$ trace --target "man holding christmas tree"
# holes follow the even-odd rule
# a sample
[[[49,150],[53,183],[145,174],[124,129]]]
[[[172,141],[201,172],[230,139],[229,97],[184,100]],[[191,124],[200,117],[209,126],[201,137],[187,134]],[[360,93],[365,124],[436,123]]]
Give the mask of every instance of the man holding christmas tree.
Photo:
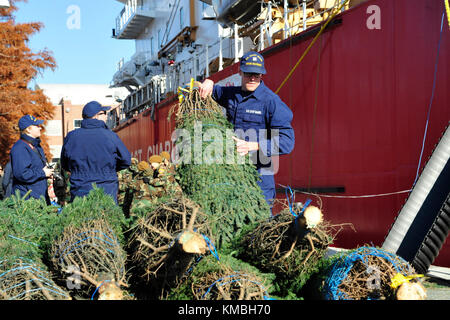
[[[64,141],[61,153],[61,167],[70,173],[70,184],[71,202],[76,197],[81,197],[86,196],[93,187],[93,183],[98,187],[103,189],[105,193],[111,195],[117,204],[118,182],[117,171],[128,168],[131,163],[131,154],[115,132],[113,132],[107,128],[106,123],[107,116],[106,112],[111,107],[103,107],[98,101],[91,101],[84,106],[82,113],[83,119],[81,123],[81,128],[69,132]]]
[[[272,205],[276,195],[274,176],[274,172],[271,161],[272,156],[288,154],[293,150],[295,141],[294,132],[291,124],[293,113],[281,99],[264,84],[262,77],[266,72],[264,65],[264,58],[258,52],[250,51],[240,58],[240,66],[241,86],[222,87],[214,84],[213,80],[207,79],[200,85],[199,92],[203,98],[212,94],[213,99],[226,109],[228,119],[234,126],[237,137],[235,137],[237,152],[243,155],[250,153],[256,153],[256,159],[255,164],[261,176],[260,186],[269,205]]]

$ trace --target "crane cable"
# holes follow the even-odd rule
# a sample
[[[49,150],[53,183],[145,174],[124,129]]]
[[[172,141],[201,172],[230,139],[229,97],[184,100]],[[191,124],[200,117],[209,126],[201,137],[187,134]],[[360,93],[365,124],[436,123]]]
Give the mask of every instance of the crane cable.
[[[277,94],[285,84],[287,81],[292,75],[298,66],[304,58],[314,44],[315,42],[334,17],[338,14],[341,10],[349,1],[350,0],[346,0],[342,2],[342,3],[339,7],[329,18],[322,26],[320,30],[316,36],[314,38],[308,47],[299,59],[286,77],[275,92]]]

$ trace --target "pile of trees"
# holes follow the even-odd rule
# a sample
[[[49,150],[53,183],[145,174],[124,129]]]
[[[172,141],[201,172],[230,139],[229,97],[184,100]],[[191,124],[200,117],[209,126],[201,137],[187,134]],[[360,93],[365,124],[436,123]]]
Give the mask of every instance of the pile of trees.
[[[373,248],[352,252],[345,256],[328,258],[324,255],[338,232],[323,217],[321,209],[311,204],[289,203],[278,215],[273,216],[258,185],[259,175],[249,156],[237,154],[232,137],[232,126],[223,115],[221,107],[210,98],[201,99],[197,88],[182,88],[185,96],[171,113],[176,119],[177,138],[175,160],[166,151],[142,161],[133,158],[131,167],[119,173],[119,206],[100,189],[95,188],[85,197],[66,204],[63,193],[59,202],[64,207],[47,206],[44,200],[24,200],[17,194],[0,203],[0,299],[52,300],[59,299],[93,299],[106,300],[141,299],[244,300],[283,299],[301,299],[314,295],[321,299],[399,299],[405,296],[404,292],[417,292],[415,298],[423,298],[424,290],[417,283],[414,271],[407,263]],[[15,0],[11,0],[11,9],[0,9],[0,131],[0,149],[9,150],[18,137],[17,120],[27,113],[43,119],[52,118],[53,108],[42,91],[28,88],[29,81],[46,68],[54,69],[56,65],[48,50],[34,53],[26,46],[30,36],[43,26],[39,23],[16,24],[14,20]],[[379,281],[372,291],[367,289],[369,269],[379,271]],[[0,163],[6,164],[8,151],[0,155]],[[43,147],[49,157],[49,149],[44,136]]]
[[[357,259],[346,257],[325,257],[328,249],[339,231],[325,219],[321,209],[310,203],[288,203],[279,214],[272,216],[257,183],[258,175],[255,167],[248,162],[243,164],[203,163],[173,163],[167,152],[140,162],[134,159],[131,167],[119,173],[120,179],[119,207],[102,189],[94,188],[85,198],[77,198],[59,210],[55,206],[46,207],[44,200],[22,200],[18,195],[1,202],[2,218],[0,257],[3,274],[15,275],[0,280],[4,300],[21,297],[27,299],[162,299],[221,300],[305,299],[313,297],[319,299],[401,299],[406,283],[411,284],[415,274],[411,266],[397,257],[382,253],[371,247],[364,252],[356,251]],[[204,111],[218,109],[213,101],[200,102],[193,89],[186,102],[207,103],[200,108],[202,113],[181,104],[183,112],[178,124],[187,131],[194,130],[195,122],[201,120],[227,127],[222,114]],[[381,270],[378,286],[373,290],[367,290],[369,269]],[[33,265],[38,274],[14,274],[10,270],[22,270],[25,265]],[[205,188],[205,184],[233,184],[233,188]],[[423,298],[424,291],[416,285],[414,298]],[[391,282],[400,277],[404,281],[394,287]],[[347,269],[342,277],[342,264]],[[15,291],[8,293],[7,289],[12,287]],[[26,284],[42,285],[37,288]],[[6,260],[16,264],[4,264]]]

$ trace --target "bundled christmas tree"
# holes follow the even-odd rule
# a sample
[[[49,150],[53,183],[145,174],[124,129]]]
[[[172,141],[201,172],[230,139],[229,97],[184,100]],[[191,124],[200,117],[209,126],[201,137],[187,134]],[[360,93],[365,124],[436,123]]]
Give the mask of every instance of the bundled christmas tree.
[[[328,247],[333,241],[335,234],[334,230],[330,224],[323,220],[321,210],[315,206],[298,203],[288,206],[277,215],[262,221],[246,228],[242,235],[233,241],[233,246],[238,253],[237,257],[255,266],[263,271],[275,273],[277,277],[275,282],[277,294],[281,296],[296,295],[309,278],[318,270],[318,266]]]
[[[50,241],[48,231],[55,227],[57,218],[54,208],[48,207],[43,199],[39,200],[33,199],[23,200],[18,193],[0,202],[0,299],[11,300],[67,300],[71,298],[68,292],[53,281],[53,277],[44,262],[46,249]]]
[[[174,300],[269,300],[273,299],[270,294],[272,288],[271,284],[274,277],[273,274],[266,274],[261,272],[256,268],[229,255],[216,253],[215,255],[210,255],[200,260],[184,283],[173,289],[168,298]]]
[[[426,290],[420,282],[421,275],[417,275],[413,267],[406,261],[400,257],[392,253],[379,248],[367,246],[364,246],[359,248],[351,250],[329,258],[327,263],[324,263],[317,279],[315,280],[316,288],[324,299],[331,300],[423,300],[426,298]]]
[[[212,247],[211,234],[207,217],[195,203],[179,194],[176,196],[159,198],[159,201],[140,205],[133,208],[132,213],[136,220],[132,228],[129,242],[130,262],[133,267],[134,283],[137,283],[138,290],[149,299],[164,299],[169,291],[184,281],[188,270],[192,268],[200,257],[209,254]]]
[[[53,243],[49,249],[50,259],[53,267],[59,275],[59,280],[63,281],[70,277],[74,294],[81,298],[93,298],[98,292],[98,299],[112,299],[116,300],[126,298],[127,294],[122,289],[127,287],[127,273],[125,269],[126,255],[125,248],[125,239],[123,231],[127,223],[120,208],[116,206],[113,198],[105,194],[102,189],[95,188],[85,197],[76,199],[71,203],[65,206],[62,212],[58,217],[58,228],[52,233]]]
[[[230,242],[244,226],[270,216],[271,213],[260,188],[257,183],[259,175],[255,167],[250,160],[249,155],[243,156],[239,155],[234,144],[232,124],[224,117],[221,107],[210,97],[201,100],[198,90],[194,88],[188,92],[178,106],[176,113],[176,154],[177,172],[180,178],[179,183],[185,194],[201,206],[202,210],[210,216],[211,228],[216,240],[215,244],[219,248]],[[171,113],[175,112],[174,108]]]

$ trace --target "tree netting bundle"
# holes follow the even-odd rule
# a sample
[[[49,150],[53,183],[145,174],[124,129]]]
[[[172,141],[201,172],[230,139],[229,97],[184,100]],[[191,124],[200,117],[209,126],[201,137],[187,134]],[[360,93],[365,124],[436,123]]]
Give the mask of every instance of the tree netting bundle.
[[[33,260],[26,258],[16,257],[9,259],[0,259],[0,300],[69,300],[70,296],[66,291],[56,285],[52,279],[52,276],[45,265],[38,259]]]
[[[154,298],[164,298],[169,290],[183,281],[187,273],[195,264],[198,258],[215,250],[211,238],[211,231],[209,227],[208,218],[202,211],[198,205],[181,195],[172,198],[162,197],[159,202],[137,207],[133,209],[132,213],[136,220],[131,230],[128,247],[130,254],[130,262],[133,266],[133,272],[136,282],[140,282],[149,287],[148,294]]]
[[[283,210],[277,215],[246,228],[241,237],[237,238],[233,245],[237,250],[239,258],[255,266],[263,271],[275,273],[277,278],[279,294],[283,296],[292,293],[298,292],[311,275],[318,271],[317,264],[324,256],[328,247],[333,241],[335,234],[333,227],[327,222],[321,220],[321,211],[315,206],[294,206]],[[305,215],[316,210],[320,216],[320,222],[312,226],[308,224]]]
[[[77,227],[69,226],[65,228],[61,236],[57,238],[52,249],[53,256],[52,259],[53,264],[59,271],[60,275],[73,282],[73,289],[78,289],[82,296],[87,297],[91,297],[93,292],[105,281],[112,282],[109,286],[110,291],[116,291],[114,297],[110,292],[106,293],[106,285],[100,289],[101,300],[106,294],[115,300],[122,299],[123,295],[119,288],[126,285],[126,275],[125,268],[126,254],[113,231],[107,222],[102,219],[97,219],[84,222],[83,226]],[[114,283],[117,288],[113,288]],[[101,294],[105,291],[105,295]]]
[[[53,267],[58,274],[61,281],[71,280],[71,289],[82,298],[93,298],[93,293],[99,292],[98,299],[105,299],[118,300],[124,298],[124,294],[122,288],[127,287],[127,273],[125,269],[126,253],[124,249],[125,243],[122,229],[125,224],[123,214],[119,207],[115,205],[114,200],[101,189],[94,188],[85,198],[77,198],[71,203],[65,206],[59,221],[62,230],[54,234],[54,241],[50,251],[50,258]]]
[[[326,269],[322,291],[323,297],[328,300],[389,300],[398,299],[398,286],[393,285],[398,277],[406,279],[415,279],[417,276],[413,267],[406,261],[402,258],[390,252],[375,247],[366,246],[350,251],[333,258],[333,263]],[[415,292],[405,299],[423,299],[425,294],[424,288],[420,285],[414,287]],[[399,286],[406,284],[403,288],[409,288],[409,280],[404,282]]]
[[[271,283],[274,277],[272,274],[261,273],[258,269],[229,255],[218,255],[216,256],[210,255],[201,259],[188,277],[186,281],[172,291],[168,298],[175,300],[271,300],[270,292],[271,288]]]
[[[206,99],[201,99],[197,89],[193,89],[187,94],[179,105],[176,115],[176,132],[177,170],[180,179],[179,183],[185,194],[198,204],[210,217],[212,231],[216,239],[216,245],[219,249],[232,240],[241,229],[245,225],[270,216],[271,212],[260,187],[257,183],[260,178],[255,166],[251,163],[249,154],[242,156],[237,153],[235,143],[232,138],[234,134],[232,125],[225,117],[220,106],[210,97]]]
[[[0,203],[0,299],[15,300],[69,300],[70,296],[67,291],[54,283],[53,276],[44,263],[45,249],[49,241],[47,231],[55,225],[56,215],[53,208],[47,207],[45,201],[33,199],[24,200],[18,195],[13,195]]]

